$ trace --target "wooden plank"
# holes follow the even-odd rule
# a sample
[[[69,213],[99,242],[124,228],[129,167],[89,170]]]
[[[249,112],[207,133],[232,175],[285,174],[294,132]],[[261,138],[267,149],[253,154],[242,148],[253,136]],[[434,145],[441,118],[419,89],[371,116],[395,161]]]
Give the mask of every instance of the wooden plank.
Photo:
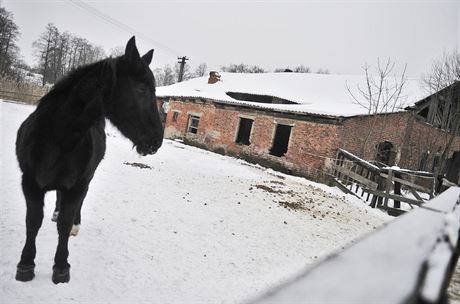
[[[354,164],[353,164],[351,168],[350,169],[352,172],[360,176],[357,172],[357,170],[358,166]],[[353,181],[350,186],[350,190],[353,191],[353,183],[354,185]],[[355,182],[356,186],[357,188],[358,186],[357,182],[356,184]]]
[[[333,182],[340,190],[341,190],[345,193],[354,195],[355,196],[359,198],[356,194],[351,191],[337,179],[335,178],[334,177]]]
[[[422,171],[416,171],[404,169],[398,169],[392,168],[393,171],[397,171],[402,174],[411,175],[416,176],[420,178],[425,178],[432,179],[433,177],[433,173]],[[381,167],[380,172],[385,173],[389,172],[389,168],[382,168]]]
[[[400,178],[394,177],[393,176],[393,180],[398,182],[402,184],[415,189],[421,191],[425,193],[430,193],[431,191],[431,190],[422,186],[418,185],[406,180]],[[385,178],[388,178],[388,174],[382,173],[380,175]]]
[[[359,167],[360,171],[358,174],[359,175],[364,177],[363,172],[365,168],[363,167]],[[356,184],[355,189],[355,191],[353,192],[358,193],[359,188],[359,184]],[[357,167],[358,169],[358,166]]]
[[[410,188],[409,189],[409,190],[416,198],[417,199],[421,201],[425,201],[416,191]]]
[[[444,104],[442,116],[441,128],[446,130],[447,128],[448,123],[448,119],[451,113],[451,98],[448,98],[444,100]]]
[[[378,184],[370,180],[366,179],[366,178],[355,173],[350,170],[343,167],[338,166],[334,164],[333,166],[335,170],[357,181],[371,189],[377,189]]]
[[[363,166],[370,170],[370,171],[374,171],[379,172],[380,168],[358,157],[347,151],[342,149],[338,149],[342,154],[343,155],[352,160],[356,163],[359,163],[360,166]]]
[[[372,194],[376,196],[384,197],[384,198],[388,197],[388,199],[398,200],[406,203],[413,204],[419,206],[424,203],[423,201],[419,201],[414,199],[407,198],[403,196],[397,195],[376,190],[369,189],[367,188],[363,188],[364,190],[365,191]]]
[[[391,184],[392,186],[393,171],[390,169],[387,176],[385,191],[385,194],[390,194]],[[387,196],[385,196],[384,203],[384,207],[386,208],[388,207],[388,203],[389,197]]]

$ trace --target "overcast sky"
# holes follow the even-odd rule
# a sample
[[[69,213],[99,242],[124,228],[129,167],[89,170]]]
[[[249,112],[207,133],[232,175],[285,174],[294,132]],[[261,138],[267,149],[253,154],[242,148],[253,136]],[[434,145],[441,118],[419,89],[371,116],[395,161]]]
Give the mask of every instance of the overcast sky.
[[[407,62],[409,76],[418,77],[429,69],[431,61],[446,51],[460,47],[460,1],[331,1],[207,0],[172,1],[160,0],[129,1],[111,0],[85,0],[84,2],[126,26],[136,30],[139,50],[143,54],[151,48],[155,49],[153,68],[175,63],[177,56],[185,55],[191,58],[190,63],[192,67],[206,61],[209,69],[217,69],[221,66],[233,63],[257,64],[269,70],[279,67],[293,67],[302,63],[315,69],[326,68],[332,73],[347,74],[361,74],[364,61],[374,65],[377,58],[390,58],[401,67]],[[44,30],[47,23],[53,23],[62,31],[69,31],[103,47],[108,54],[111,48],[124,44],[136,32],[129,32],[80,7],[69,0],[42,1],[38,0],[0,0],[2,6],[13,12],[15,21],[20,28],[21,34],[19,45],[22,55],[26,62],[33,65],[32,43]]]

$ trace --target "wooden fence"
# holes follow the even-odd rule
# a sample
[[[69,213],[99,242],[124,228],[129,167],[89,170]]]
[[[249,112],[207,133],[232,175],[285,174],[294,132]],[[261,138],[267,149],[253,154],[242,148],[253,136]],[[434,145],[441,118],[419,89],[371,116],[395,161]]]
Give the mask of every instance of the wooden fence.
[[[342,251],[327,257],[321,262],[306,269],[298,275],[256,299],[253,304],[272,303],[447,303],[446,290],[458,259],[460,218],[460,188],[452,187],[425,204],[426,208],[418,208],[394,220],[387,225]]]
[[[405,209],[420,205],[424,203],[429,199],[433,198],[434,180],[433,174],[426,172],[415,171],[400,169],[395,167],[383,168],[362,159],[344,150],[339,148],[336,161],[333,165],[334,182],[342,191],[352,194],[369,202],[370,206],[387,210],[390,215],[398,215],[403,213]],[[408,207],[401,209],[401,202],[407,204]]]
[[[4,78],[0,78],[0,98],[8,100],[18,101],[31,104],[36,104],[40,98],[48,92],[48,87],[43,87],[33,83],[19,82],[9,79]]]

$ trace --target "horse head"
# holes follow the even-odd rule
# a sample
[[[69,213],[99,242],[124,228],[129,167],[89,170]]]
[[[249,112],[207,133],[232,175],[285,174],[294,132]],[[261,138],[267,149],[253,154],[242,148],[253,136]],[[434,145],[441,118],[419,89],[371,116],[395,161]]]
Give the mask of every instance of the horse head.
[[[121,132],[125,136],[131,140],[136,148],[137,152],[142,155],[153,154],[158,150],[162,143],[163,139],[163,128],[156,103],[155,86],[155,80],[152,72],[149,67],[153,54],[153,50],[151,50],[141,57],[135,44],[134,35],[128,42],[126,47],[125,54],[115,59],[116,69],[114,83],[111,96],[110,104],[105,106],[107,116],[110,120]]]

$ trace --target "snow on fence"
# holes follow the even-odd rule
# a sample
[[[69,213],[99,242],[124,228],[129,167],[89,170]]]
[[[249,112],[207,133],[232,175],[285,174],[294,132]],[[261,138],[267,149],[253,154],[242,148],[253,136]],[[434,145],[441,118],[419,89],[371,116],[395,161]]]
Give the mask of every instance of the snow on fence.
[[[253,302],[254,304],[269,303],[434,303],[445,302],[447,287],[458,257],[459,248],[458,235],[460,224],[460,187],[452,187],[425,204],[426,208],[418,208],[396,219],[392,222],[342,251],[324,260],[283,285],[272,290]]]
[[[434,186],[434,178],[433,174],[428,172],[412,171],[394,167],[386,168],[381,168],[354,155],[342,149],[338,149],[336,164],[333,164],[334,176],[334,183],[343,191],[357,196],[370,202],[370,206],[387,210],[390,215],[399,215],[405,211],[401,207],[401,202],[406,203],[411,210],[414,205],[419,206],[424,203],[429,198],[433,198]],[[422,198],[424,193],[427,198]]]

